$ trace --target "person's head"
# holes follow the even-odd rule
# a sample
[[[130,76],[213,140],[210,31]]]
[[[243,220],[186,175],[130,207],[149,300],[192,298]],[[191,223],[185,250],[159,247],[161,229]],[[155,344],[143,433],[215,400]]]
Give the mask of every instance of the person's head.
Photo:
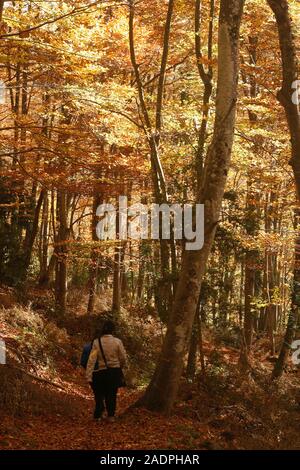
[[[102,333],[102,330],[99,328],[98,328],[94,331],[93,340],[94,340],[100,337]]]
[[[110,320],[106,320],[103,325],[101,335],[113,334],[115,330],[115,326],[114,322]]]

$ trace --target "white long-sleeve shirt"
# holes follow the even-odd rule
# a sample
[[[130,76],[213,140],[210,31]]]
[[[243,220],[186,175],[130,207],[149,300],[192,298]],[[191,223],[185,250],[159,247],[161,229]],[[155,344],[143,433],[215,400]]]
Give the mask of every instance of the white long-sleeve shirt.
[[[122,341],[112,335],[103,335],[101,338],[101,342],[102,346],[106,359],[108,367],[115,368],[121,367],[122,369],[126,364],[127,360],[127,356]],[[92,381],[93,372],[106,369],[106,367],[101,351],[98,339],[94,340],[92,349],[90,353],[87,365],[86,372],[86,377],[89,382],[93,382]],[[94,370],[97,360],[98,362],[98,368]]]

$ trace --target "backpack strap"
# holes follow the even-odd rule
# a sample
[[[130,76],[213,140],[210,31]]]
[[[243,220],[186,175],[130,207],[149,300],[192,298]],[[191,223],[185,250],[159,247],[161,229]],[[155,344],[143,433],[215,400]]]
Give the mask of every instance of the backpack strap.
[[[100,336],[98,339],[101,352],[106,368],[107,370],[108,368],[108,366],[106,358],[104,352]]]

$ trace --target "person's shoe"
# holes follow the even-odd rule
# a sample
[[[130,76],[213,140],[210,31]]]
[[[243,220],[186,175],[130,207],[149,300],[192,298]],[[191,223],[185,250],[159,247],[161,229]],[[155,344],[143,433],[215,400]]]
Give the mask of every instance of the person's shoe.
[[[103,421],[103,416],[101,416],[97,418],[94,418],[94,422],[97,423],[101,423],[99,422]]]
[[[116,419],[115,417],[108,417],[107,420],[108,422],[113,423],[117,420]]]

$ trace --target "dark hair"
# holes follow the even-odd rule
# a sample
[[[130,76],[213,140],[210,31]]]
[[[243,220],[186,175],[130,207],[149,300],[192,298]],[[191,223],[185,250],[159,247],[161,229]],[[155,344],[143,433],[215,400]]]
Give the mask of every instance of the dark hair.
[[[97,328],[94,333],[93,338],[93,340],[97,339],[101,336],[102,332],[103,331],[99,328]]]
[[[114,322],[110,320],[106,320],[103,325],[101,335],[112,334],[115,330],[115,326]]]

